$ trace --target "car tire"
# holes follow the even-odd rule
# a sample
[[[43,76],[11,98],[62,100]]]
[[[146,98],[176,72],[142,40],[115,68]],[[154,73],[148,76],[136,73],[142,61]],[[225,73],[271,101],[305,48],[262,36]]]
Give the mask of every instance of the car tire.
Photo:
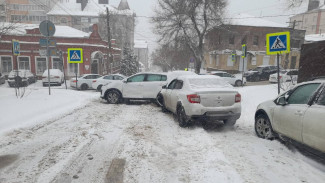
[[[100,85],[97,87],[97,91],[101,92],[102,85]]]
[[[43,87],[45,87],[47,85],[44,83],[42,83]]]
[[[81,85],[80,89],[83,90],[87,90],[89,88],[87,84],[86,85],[85,83]]]
[[[59,86],[61,86],[63,84],[59,82],[58,85]]]
[[[235,86],[240,87],[238,86],[242,86],[242,81],[241,80],[237,80],[235,83]]]
[[[259,114],[255,120],[255,131],[258,137],[265,139],[267,139],[271,140],[275,138],[276,134],[273,130],[272,126],[268,117],[264,114]]]
[[[184,128],[185,127],[191,126],[190,125],[190,120],[188,116],[187,116],[184,108],[181,104],[177,109],[177,119],[179,123],[179,126]]]
[[[236,124],[236,120],[232,119],[228,119],[223,121],[225,126],[234,126]]]
[[[106,95],[106,99],[109,104],[116,104],[120,103],[120,102],[122,98],[121,94],[119,92],[115,90],[110,90],[112,91],[108,91]]]
[[[156,103],[158,107],[161,107],[162,111],[163,113],[164,111],[164,113],[168,111],[166,107],[165,108],[164,99],[161,93],[159,93],[156,98],[155,104]]]
[[[26,87],[29,85],[29,81],[27,80],[24,84],[23,86]]]

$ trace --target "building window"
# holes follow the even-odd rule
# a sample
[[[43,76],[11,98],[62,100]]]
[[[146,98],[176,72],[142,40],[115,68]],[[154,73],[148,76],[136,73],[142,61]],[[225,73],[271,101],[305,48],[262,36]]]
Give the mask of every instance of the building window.
[[[258,36],[254,36],[253,39],[253,45],[258,46],[259,38]]]
[[[60,23],[65,24],[67,23],[67,19],[65,18],[61,18],[60,21]]]
[[[211,53],[209,56],[210,65],[212,65],[213,61],[213,55]]]
[[[242,40],[241,43],[242,44],[247,44],[247,36],[245,35]]]
[[[43,57],[36,57],[36,74],[38,75],[42,75],[47,68],[47,59]]]
[[[69,75],[72,76],[74,76],[76,72],[76,68],[78,73],[77,73],[79,76],[79,64],[69,63],[68,66]]]
[[[12,71],[12,57],[6,56],[2,56],[1,58],[0,56],[1,60],[1,73],[10,73],[8,72]]]
[[[229,44],[234,44],[235,40],[235,35],[230,35],[229,40]]]
[[[18,61],[19,69],[28,70],[30,70],[30,58],[28,57],[18,57]]]
[[[219,66],[219,55],[216,55],[215,59],[216,57],[216,66]]]
[[[234,62],[232,60],[232,55],[229,55],[227,61],[227,66],[229,67],[233,67],[234,66]]]
[[[255,66],[256,64],[257,66],[257,60],[255,56],[252,56],[251,59],[251,65]]]
[[[54,58],[56,57],[52,58],[52,68],[54,69],[58,69],[62,71],[63,73],[63,62],[59,59],[61,58]]]
[[[263,65],[269,65],[270,57],[271,56],[266,56],[266,54],[263,58]]]

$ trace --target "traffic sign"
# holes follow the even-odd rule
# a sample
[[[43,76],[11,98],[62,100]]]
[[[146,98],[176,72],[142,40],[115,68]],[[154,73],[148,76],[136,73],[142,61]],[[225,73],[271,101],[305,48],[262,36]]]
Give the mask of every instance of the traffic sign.
[[[20,55],[20,44],[18,40],[12,40],[13,47],[12,48],[13,55]]]
[[[289,53],[290,51],[290,32],[281,32],[277,33],[267,34],[266,37],[267,55],[274,55],[280,53]]]
[[[49,56],[57,56],[58,54],[57,53],[57,49],[55,48],[49,48]]]
[[[235,62],[236,60],[236,54],[232,54],[232,61]]]
[[[46,37],[49,37],[54,35],[56,30],[55,27],[55,26],[52,22],[48,20],[45,20],[41,22],[39,26],[39,29],[42,35]]]
[[[246,44],[243,44],[242,47],[242,58],[245,58],[247,55],[247,48]]]
[[[45,49],[40,49],[39,51],[39,55],[44,57],[47,56],[47,50]]]
[[[48,43],[48,46],[51,47],[56,47],[56,40],[49,40],[47,41],[47,39],[40,39],[40,43],[39,41],[41,47],[47,47],[47,43]]]
[[[83,63],[83,49],[81,48],[69,48],[68,51],[68,63]]]

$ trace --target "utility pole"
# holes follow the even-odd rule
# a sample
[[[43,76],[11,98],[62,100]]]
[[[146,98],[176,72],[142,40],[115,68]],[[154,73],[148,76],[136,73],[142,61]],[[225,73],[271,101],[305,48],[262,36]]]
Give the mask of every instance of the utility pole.
[[[112,67],[113,63],[112,56],[112,50],[111,37],[110,22],[110,13],[108,7],[106,7],[106,11],[107,27],[107,34],[108,42],[108,46],[107,61],[108,61],[107,66],[107,73],[109,70],[109,65],[111,68],[111,73],[109,74],[112,74]]]

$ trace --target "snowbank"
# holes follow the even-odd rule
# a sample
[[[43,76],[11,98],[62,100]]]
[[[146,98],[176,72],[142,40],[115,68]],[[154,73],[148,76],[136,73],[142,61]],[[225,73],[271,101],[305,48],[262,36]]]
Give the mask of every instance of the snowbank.
[[[20,99],[16,97],[14,88],[10,88],[5,84],[0,86],[0,134],[16,128],[26,127],[34,125],[51,120],[53,120],[61,117],[65,114],[71,113],[74,109],[80,108],[84,106],[93,99],[99,99],[99,94],[93,91],[83,92],[72,90],[66,90],[61,87],[52,87],[52,96],[49,96],[47,87],[38,87],[34,84],[27,87],[24,97]]]

